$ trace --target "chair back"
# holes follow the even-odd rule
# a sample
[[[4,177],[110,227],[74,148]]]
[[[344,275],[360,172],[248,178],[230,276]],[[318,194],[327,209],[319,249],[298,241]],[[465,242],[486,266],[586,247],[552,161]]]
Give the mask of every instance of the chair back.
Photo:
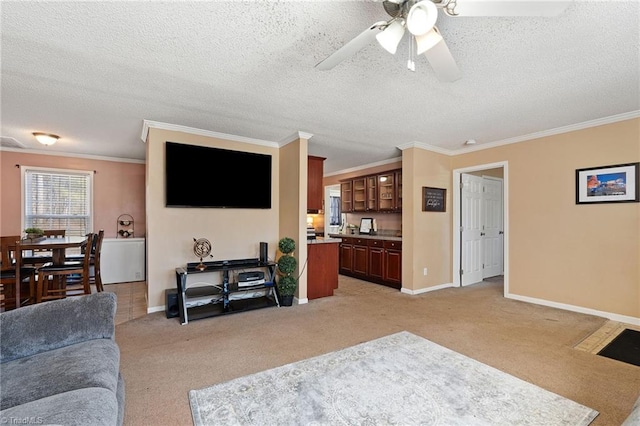
[[[95,252],[93,255],[93,280],[96,286],[96,290],[99,292],[103,292],[103,283],[102,285],[100,266],[101,249],[104,236],[104,230],[99,230],[98,234],[94,234],[95,246]]]
[[[15,268],[15,260],[16,242],[21,239],[20,235],[15,235],[13,236],[6,236],[0,237],[1,266],[1,270],[9,270]]]
[[[65,237],[66,235],[66,230],[62,229],[63,230],[44,230],[43,232],[45,237],[50,238],[56,238]]]

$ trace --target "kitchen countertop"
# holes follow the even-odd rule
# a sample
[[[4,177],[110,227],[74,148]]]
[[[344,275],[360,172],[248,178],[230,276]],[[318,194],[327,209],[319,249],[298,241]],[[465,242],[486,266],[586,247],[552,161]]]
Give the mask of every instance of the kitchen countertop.
[[[370,239],[374,239],[392,241],[402,241],[402,237],[386,235],[382,235],[360,234],[329,234],[330,237],[339,239],[342,238],[355,238]]]
[[[307,240],[307,244],[313,244],[332,243],[340,243],[342,239],[338,238],[332,238],[332,236],[328,237],[317,237],[314,239],[309,239]]]

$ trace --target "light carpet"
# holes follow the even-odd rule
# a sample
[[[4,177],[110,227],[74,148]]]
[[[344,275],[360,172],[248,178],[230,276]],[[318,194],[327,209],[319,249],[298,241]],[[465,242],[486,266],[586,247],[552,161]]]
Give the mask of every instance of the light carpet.
[[[232,380],[207,388],[188,392],[195,425],[390,425],[564,425],[588,425],[598,415],[597,411],[510,375],[408,332],[400,332],[341,350]]]

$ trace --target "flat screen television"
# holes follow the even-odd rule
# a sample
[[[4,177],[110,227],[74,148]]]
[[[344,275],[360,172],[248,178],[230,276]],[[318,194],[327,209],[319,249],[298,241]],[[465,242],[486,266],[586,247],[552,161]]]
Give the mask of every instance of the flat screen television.
[[[271,155],[184,144],[166,141],[165,150],[165,187],[166,207],[227,208],[250,209],[271,209],[272,159]]]

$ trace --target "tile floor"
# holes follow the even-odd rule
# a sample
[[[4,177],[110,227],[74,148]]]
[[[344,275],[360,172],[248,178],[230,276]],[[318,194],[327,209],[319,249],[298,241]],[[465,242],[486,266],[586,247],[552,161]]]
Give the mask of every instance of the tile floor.
[[[110,284],[104,284],[105,291],[116,293],[117,299],[116,325],[147,314],[146,291],[146,281]]]

